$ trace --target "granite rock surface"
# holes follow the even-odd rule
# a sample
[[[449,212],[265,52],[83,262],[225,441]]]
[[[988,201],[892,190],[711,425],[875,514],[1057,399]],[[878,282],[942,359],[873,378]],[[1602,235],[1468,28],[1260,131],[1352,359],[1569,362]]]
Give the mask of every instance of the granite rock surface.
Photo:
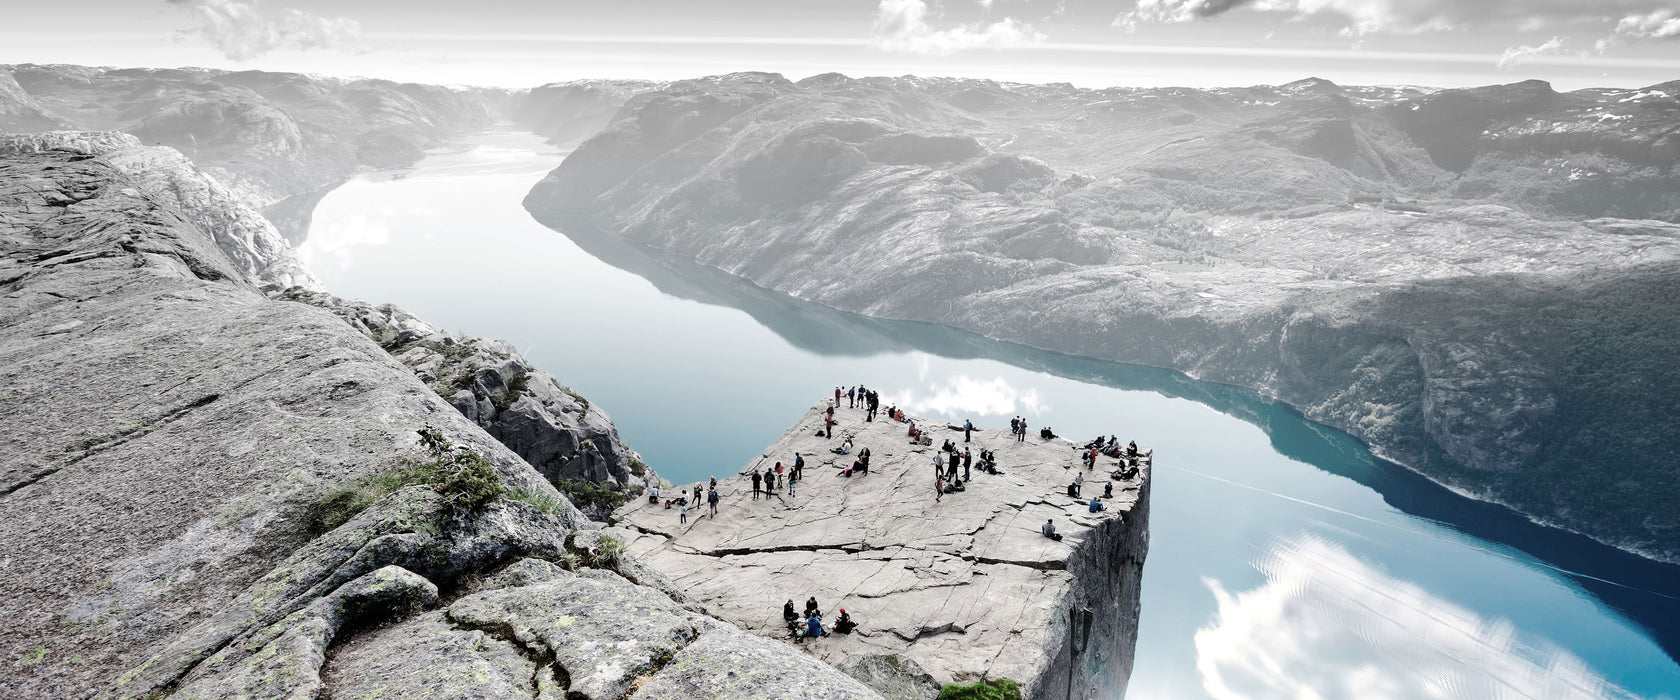
[[[931,433],[932,445],[910,444],[906,424],[883,418],[866,422],[864,410],[841,407],[833,439],[820,436],[826,401],[812,408],[786,434],[738,474],[719,480],[720,506],[714,516],[705,505],[690,508],[687,524],[663,500],[692,490],[694,485],[677,485],[656,504],[641,498],[620,508],[612,533],[623,532],[634,555],[664,574],[722,618],[769,638],[789,638],[781,613],[788,600],[801,612],[813,596],[830,624],[844,608],[861,626],[853,632],[802,642],[817,658],[840,664],[849,658],[896,654],[919,665],[940,682],[1007,677],[1023,683],[1030,697],[1062,697],[1068,668],[1066,618],[1069,607],[1092,607],[1097,624],[1091,647],[1077,658],[1075,697],[1104,697],[1123,692],[1131,667],[1141,569],[1147,546],[1148,450],[1139,473],[1128,480],[1110,480],[1115,460],[1103,456],[1095,469],[1086,469],[1072,444],[1063,439],[1041,440],[1035,430],[1020,443],[997,428],[977,431],[966,444],[961,430],[942,424],[916,423]],[[982,449],[995,451],[1002,475],[972,470],[964,491],[935,498],[933,460],[948,439],[977,459]],[[793,463],[797,453],[805,457],[804,480],[753,498],[751,472]],[[841,475],[864,447],[872,452],[868,474]],[[1089,512],[1088,498],[1102,496],[1105,482],[1114,487],[1102,513]],[[1064,537],[1052,541],[1039,530],[1049,519]],[[1067,494],[1076,476],[1087,480],[1080,499]],[[848,437],[854,442],[851,456],[832,453]]]

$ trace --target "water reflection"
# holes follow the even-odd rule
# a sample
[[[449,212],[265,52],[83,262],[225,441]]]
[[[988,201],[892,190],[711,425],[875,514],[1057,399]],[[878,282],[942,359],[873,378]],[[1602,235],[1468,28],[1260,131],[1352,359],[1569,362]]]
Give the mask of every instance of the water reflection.
[[[1632,698],[1631,694],[1604,679],[1578,658],[1548,641],[1524,634],[1506,619],[1490,619],[1433,595],[1424,588],[1392,576],[1337,545],[1316,537],[1300,537],[1275,543],[1257,567],[1268,577],[1266,583],[1249,591],[1232,593],[1217,578],[1205,580],[1218,602],[1213,624],[1196,631],[1197,666],[1204,690],[1216,700],[1430,698]]]
[[[1680,646],[1680,575],[1668,568],[1532,523],[1502,508],[1470,501],[1371,455],[1357,441],[1244,389],[1195,381],[1175,372],[1062,356],[933,325],[869,319],[771,293],[733,277],[568,224],[561,236],[535,223],[518,205],[525,191],[558,161],[558,153],[533,154],[535,138],[504,134],[428,159],[403,179],[361,178],[322,201],[305,253],[345,263],[317,262],[316,274],[333,292],[402,306],[442,327],[505,339],[609,411],[632,443],[662,473],[679,482],[730,473],[760,453],[810,401],[841,383],[865,383],[924,416],[996,428],[1018,413],[1073,437],[1115,433],[1159,450],[1133,698],[1206,697],[1193,632],[1219,619],[1220,603],[1201,581],[1212,578],[1236,601],[1273,580],[1263,567],[1271,543],[1307,536],[1331,543],[1386,575],[1487,620],[1509,620],[1525,639],[1550,640],[1617,685],[1651,697],[1680,686],[1680,667],[1664,656]],[[1383,664],[1364,657],[1339,659],[1344,667]]]

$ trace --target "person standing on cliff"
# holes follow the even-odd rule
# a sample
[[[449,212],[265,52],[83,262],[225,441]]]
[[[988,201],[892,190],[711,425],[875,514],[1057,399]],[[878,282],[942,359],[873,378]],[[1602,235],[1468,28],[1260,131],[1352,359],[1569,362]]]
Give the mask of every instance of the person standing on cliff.
[[[718,503],[720,499],[718,492],[715,487],[709,491],[707,498],[711,515],[715,518],[717,511]]]
[[[855,408],[855,403],[856,387],[847,389],[846,396],[849,408]]]
[[[1019,432],[1021,420],[1019,415],[1011,420],[1010,424],[1011,434],[1014,435]]]
[[[782,489],[785,469],[781,463],[777,462],[775,466],[774,478],[775,482],[775,487],[777,490]]]
[[[679,524],[686,524],[687,520],[687,506],[686,502],[679,503]]]
[[[935,480],[936,500],[936,504],[940,502],[944,489],[944,483],[942,478],[936,474]],[[936,473],[937,471],[937,465],[936,467]]]
[[[792,470],[794,479],[802,479],[803,475],[804,461],[802,455],[796,452],[794,464]]]
[[[963,481],[971,481],[970,474],[972,459],[969,449],[965,448],[962,453]]]
[[[970,442],[971,434],[973,428],[971,420],[965,419],[964,434],[964,439],[965,443]]]
[[[1028,427],[1027,423],[1024,419],[1020,421],[1016,436],[1018,442],[1024,442],[1025,436],[1027,433]]]
[[[759,500],[763,476],[755,468],[752,473],[752,500]]]
[[[837,406],[839,401],[843,395],[842,388],[837,385],[834,390],[834,406]]]

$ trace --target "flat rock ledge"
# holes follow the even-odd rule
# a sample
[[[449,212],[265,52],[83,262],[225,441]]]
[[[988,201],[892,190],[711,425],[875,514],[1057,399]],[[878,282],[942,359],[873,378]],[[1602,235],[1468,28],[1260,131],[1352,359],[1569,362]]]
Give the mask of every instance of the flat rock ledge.
[[[722,618],[766,637],[787,638],[781,608],[790,598],[800,610],[813,595],[829,621],[844,607],[861,626],[856,632],[805,642],[800,648],[835,665],[854,657],[897,654],[918,664],[942,683],[1009,677],[1022,683],[1027,698],[1066,697],[1071,677],[1073,697],[1117,697],[1123,693],[1133,660],[1139,605],[1139,583],[1148,540],[1149,451],[1145,449],[1138,476],[1114,484],[1104,512],[1096,513],[1066,492],[1077,474],[1085,474],[1084,496],[1101,495],[1117,460],[1103,456],[1094,470],[1084,468],[1075,445],[1063,439],[1041,440],[1035,429],[1020,443],[1002,429],[976,430],[965,446],[962,430],[940,421],[914,421],[932,435],[932,446],[911,444],[905,424],[880,416],[868,423],[862,409],[839,407],[833,439],[819,435],[826,401],[814,405],[780,439],[736,473],[718,481],[721,500],[716,516],[691,506],[687,524],[679,522],[678,510],[638,499],[614,514],[632,553]],[[946,439],[970,450],[978,464],[980,449],[994,450],[1002,475],[973,471],[965,492],[947,494],[936,503],[932,461]],[[750,475],[776,463],[792,465],[796,453],[806,455],[805,477],[793,494],[785,487],[754,500]],[[873,452],[869,475],[843,477],[840,470],[855,458],[830,452],[847,436]],[[1069,610],[1092,609],[1090,641],[1080,653],[1070,654]],[[1039,528],[1049,518],[1065,538],[1059,542],[1043,537]]]

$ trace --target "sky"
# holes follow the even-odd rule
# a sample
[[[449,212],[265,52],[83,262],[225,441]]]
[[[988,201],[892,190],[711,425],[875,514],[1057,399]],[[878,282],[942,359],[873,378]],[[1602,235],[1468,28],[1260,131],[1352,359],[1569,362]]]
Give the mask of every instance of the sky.
[[[202,67],[289,71],[434,83],[521,87],[582,78],[676,79],[748,70],[777,72],[796,79],[829,71],[853,75],[943,75],[1025,82],[1066,82],[1085,87],[1174,85],[1196,87],[1278,84],[1311,76],[1346,84],[1465,86],[1543,79],[1564,90],[1595,86],[1637,87],[1680,78],[1680,0],[593,0],[78,0],[70,2],[0,2],[0,63],[65,63],[127,67]]]

